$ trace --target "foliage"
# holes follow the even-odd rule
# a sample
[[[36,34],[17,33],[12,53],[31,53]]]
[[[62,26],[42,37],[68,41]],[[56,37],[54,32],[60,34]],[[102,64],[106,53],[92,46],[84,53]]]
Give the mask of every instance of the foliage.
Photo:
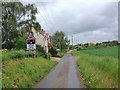
[[[53,47],[56,49],[60,49],[61,51],[67,49],[67,47],[68,47],[70,42],[66,36],[65,36],[64,32],[61,31],[61,32],[58,31],[56,32],[55,33],[52,37]]]
[[[22,36],[18,36],[18,38],[15,44],[15,48],[19,50],[22,49],[24,49],[25,51],[26,47],[26,38]]]
[[[60,57],[63,57],[66,53],[66,51],[60,51],[60,53],[59,51],[57,55]]]
[[[39,52],[40,56],[46,57],[45,56],[46,52],[40,45],[36,45],[36,50]]]
[[[19,35],[25,36],[27,33],[27,32],[31,31],[32,27],[39,28],[37,27],[41,28],[39,24],[39,23],[36,22],[36,18],[35,14],[37,13],[37,8],[32,4],[23,5],[21,2],[2,2],[2,27],[3,25],[2,30],[2,48],[5,48],[10,49],[14,48],[14,47]],[[38,29],[35,30],[38,31]]]
[[[19,50],[15,50],[7,51],[6,50],[2,52],[2,61],[7,61],[12,59],[13,60],[17,59],[17,58],[21,59],[19,58],[32,57],[33,57],[33,52],[29,52],[22,50],[17,51]],[[37,54],[36,56],[38,56]]]
[[[120,44],[117,40],[112,40],[114,41],[109,41],[98,43],[94,44],[96,43],[91,43],[79,44],[75,45],[77,49],[78,48],[81,46],[85,47],[87,49],[91,49],[100,48],[104,48],[110,46],[119,46]]]
[[[85,43],[84,46],[85,46],[89,49],[94,48],[100,48],[110,46],[118,46],[119,44],[120,43],[116,40],[112,40],[114,41],[109,41],[93,44],[95,43]]]
[[[57,51],[56,49],[52,48],[50,49],[49,50],[49,51],[52,56],[56,56],[58,52]]]
[[[32,88],[36,83],[37,82],[45,76],[57,63],[58,62],[53,61],[49,61],[41,57],[37,58],[35,60],[31,58],[27,58],[23,60],[14,60],[16,61],[10,60],[6,62],[8,63],[3,64],[2,71],[2,87],[5,88]]]
[[[118,41],[116,40],[112,40],[114,41],[102,42],[101,45],[111,46],[115,46],[119,45]],[[97,44],[96,43],[96,45],[97,45]]]
[[[66,54],[66,50],[62,51],[57,51],[56,49],[52,48],[49,50],[49,53],[54,57],[62,57]]]
[[[17,26],[16,22],[17,22],[15,15],[15,13],[19,12],[14,10],[16,9],[14,7],[18,8],[17,7],[21,5],[20,3],[16,3],[16,4],[16,7],[15,5],[15,4],[12,3],[9,3],[5,2],[7,3],[2,3],[2,13],[3,11],[2,16],[2,27],[3,25],[2,30],[2,47],[5,48],[5,47],[9,47],[9,49],[11,49],[13,45],[16,40],[16,38],[18,35],[18,31],[16,30]]]
[[[82,50],[81,48],[77,48],[77,51]]]
[[[14,60],[19,59],[25,58],[34,57],[33,51],[28,51],[22,50],[22,49],[18,51],[19,50],[10,50],[10,51],[6,49],[5,48],[2,52],[2,61]],[[36,57],[40,57],[41,56],[49,60],[50,60],[51,54],[50,53],[46,53],[44,49],[38,45],[37,44]]]
[[[93,56],[95,55],[82,54],[80,57],[80,58],[77,63],[78,66],[81,72],[87,86],[93,88],[117,88],[118,86],[117,87],[118,83],[117,81],[118,79],[118,60],[114,58],[105,57]]]
[[[78,59],[77,64],[79,68],[82,75],[83,79],[84,80],[87,87],[92,88],[117,88],[118,82],[118,62],[117,55],[118,57],[117,47],[110,47],[106,48],[94,49],[78,51],[73,51],[72,54],[78,57]]]
[[[49,60],[50,60],[51,54],[49,53],[45,53],[45,58]]]
[[[41,30],[41,26],[38,22],[34,22],[33,24],[34,26],[32,27],[34,27],[36,31],[40,31]]]

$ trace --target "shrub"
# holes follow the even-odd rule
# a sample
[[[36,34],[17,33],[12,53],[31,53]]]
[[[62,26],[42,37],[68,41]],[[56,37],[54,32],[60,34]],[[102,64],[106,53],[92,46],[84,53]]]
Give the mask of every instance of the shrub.
[[[27,52],[23,50],[18,50],[20,51],[14,50],[10,50],[12,51],[3,51],[2,54],[2,61],[11,60],[9,59],[14,59],[14,60],[18,58],[32,57],[33,57],[33,52],[28,52],[30,51]],[[39,55],[38,54],[37,52],[37,55],[38,56],[41,56]]]
[[[58,52],[55,50],[57,49],[51,48],[49,51],[52,56],[56,56]]]
[[[26,40],[24,36],[19,36],[15,44],[15,48],[19,50],[22,49],[24,49],[25,51],[26,47]]]
[[[50,53],[46,53],[45,56],[46,59],[50,60],[51,54]]]
[[[56,57],[62,57],[68,52],[66,51],[61,51],[60,52],[59,51],[57,55],[59,55]]]
[[[36,45],[36,50],[41,54],[39,55],[45,57],[46,52],[40,45]]]
[[[77,48],[77,51],[82,50],[81,48]]]

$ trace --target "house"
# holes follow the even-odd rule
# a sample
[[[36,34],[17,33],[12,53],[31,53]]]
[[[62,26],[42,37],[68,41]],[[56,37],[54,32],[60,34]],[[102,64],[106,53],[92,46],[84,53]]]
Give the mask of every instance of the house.
[[[49,36],[49,34],[42,29],[40,32],[36,32],[34,28],[32,28],[32,32],[34,33],[34,37],[36,38],[36,44],[41,45],[39,46],[43,47],[43,48],[47,53],[48,51],[52,46],[52,41]]]

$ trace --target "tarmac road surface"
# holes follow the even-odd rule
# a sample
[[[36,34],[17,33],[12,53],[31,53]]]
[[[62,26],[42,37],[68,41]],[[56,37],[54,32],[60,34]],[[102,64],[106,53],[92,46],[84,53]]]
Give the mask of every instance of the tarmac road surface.
[[[83,88],[83,85],[80,81],[79,75],[77,69],[75,62],[76,62],[75,58],[69,53],[67,54],[61,59],[59,63],[54,69],[55,70],[51,70],[53,71],[49,73],[44,79],[40,81],[41,82],[37,84],[36,88]]]

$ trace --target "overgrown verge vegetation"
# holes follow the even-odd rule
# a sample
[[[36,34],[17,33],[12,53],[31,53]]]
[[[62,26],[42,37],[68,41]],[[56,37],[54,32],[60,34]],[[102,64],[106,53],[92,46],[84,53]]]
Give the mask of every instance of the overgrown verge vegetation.
[[[26,57],[30,58],[28,57],[33,57],[33,52],[29,52],[22,50],[13,50],[11,51],[5,50],[3,51],[2,52],[2,61],[6,61],[11,59],[14,60],[18,58],[20,59],[23,58],[28,58]],[[36,56],[40,56],[37,52]]]
[[[96,49],[85,50],[75,51],[72,52],[73,55],[78,57],[78,59],[77,64],[80,71],[87,87],[92,88],[117,88],[118,86],[118,60],[117,55],[118,57],[118,53],[117,49],[118,51],[117,47],[118,49],[117,45],[116,47],[111,47]]]
[[[2,52],[2,87],[5,88],[26,88],[31,87],[38,81],[44,77],[46,73],[47,73],[58,63],[55,61],[50,60],[50,58],[51,54],[47,53],[43,50],[44,49],[40,47],[38,48],[37,49],[36,54],[36,58],[34,58],[33,51],[17,50],[11,50],[3,49]]]
[[[52,48],[49,50],[49,54],[50,52],[51,56],[56,57],[63,57],[67,52],[67,50],[57,51],[56,49]]]
[[[2,52],[2,61],[6,61],[11,59],[16,60],[14,59],[20,58],[18,59],[27,58],[34,57],[33,51],[26,51],[22,49],[18,50],[11,50],[3,49]],[[46,53],[45,51],[42,47],[38,46],[37,45],[37,49],[36,52],[35,57],[40,57],[41,56],[45,58],[50,60],[51,54],[50,53]]]
[[[8,60],[7,63],[4,63],[2,69],[2,87],[5,88],[21,88],[25,87],[23,88],[31,87],[39,80],[43,78],[45,75],[47,73],[58,63],[54,61],[50,61],[41,57],[39,57],[34,60],[33,58],[27,58],[23,60],[21,59],[22,60],[15,59],[17,60]]]
[[[60,53],[59,51],[57,55],[60,57],[63,57],[67,52],[68,51],[60,51]]]

